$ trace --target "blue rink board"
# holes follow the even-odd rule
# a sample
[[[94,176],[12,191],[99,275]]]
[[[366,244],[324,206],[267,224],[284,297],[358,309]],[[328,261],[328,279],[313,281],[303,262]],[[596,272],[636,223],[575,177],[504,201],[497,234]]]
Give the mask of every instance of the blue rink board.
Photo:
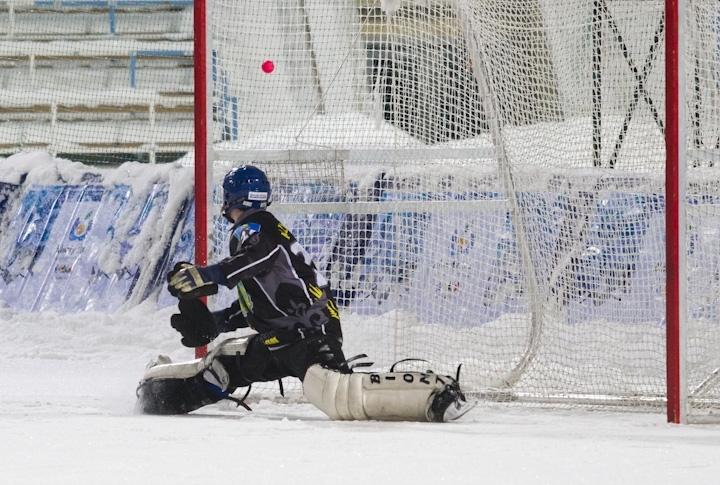
[[[314,258],[319,269],[331,280],[337,301],[347,311],[363,314],[380,314],[395,309],[406,309],[428,323],[469,327],[480,325],[508,313],[528,313],[524,271],[513,225],[506,208],[499,206],[478,212],[346,214],[313,214],[283,215],[279,217]],[[126,185],[107,189],[97,185],[75,186],[70,185],[28,186],[22,195],[9,198],[5,206],[6,223],[0,246],[0,301],[17,311],[116,311],[134,294],[136,300],[153,298],[161,308],[177,303],[166,291],[165,273],[178,261],[194,261],[194,208],[190,199],[174,217],[174,237],[144,239],[143,244],[164,245],[147,253],[157,255],[138,264],[125,259],[153,219],[149,215],[166,207],[169,186],[157,183],[147,194],[134,195]],[[664,323],[664,201],[660,195],[623,192],[606,193],[587,202],[588,221],[580,234],[569,235],[576,245],[566,268],[553,267],[563,249],[563,222],[576,211],[561,194],[527,193],[518,197],[528,219],[530,247],[537,278],[545,294],[554,295],[570,325],[597,319],[611,319],[617,323],[643,321]],[[688,273],[701,284],[711,288],[720,285],[720,216],[688,216],[692,224],[689,242]],[[720,313],[714,304],[694,302],[691,294],[689,312],[712,318]],[[378,201],[423,199],[428,194],[387,192],[378,195]],[[216,257],[227,256],[227,241],[216,237]],[[236,293],[222,289],[218,306],[229,305]],[[218,219],[214,234],[225,234],[230,226]],[[500,199],[498,193],[472,194],[475,198]],[[335,200],[334,195],[317,192],[322,201]],[[117,259],[108,272],[108,254]],[[145,287],[137,287],[142,274]]]
[[[158,264],[166,261],[168,249],[149,252],[160,255],[159,261],[148,258],[141,263],[129,263],[126,258],[148,221],[148,216],[164,209],[169,188],[167,184],[155,184],[148,194],[134,196],[129,186],[117,186],[108,190],[99,185],[75,186],[28,186],[3,237],[3,245],[6,249],[0,260],[0,270],[3,277],[0,283],[0,299],[8,306],[18,311],[41,311],[54,310],[62,312],[94,311],[113,312],[123,305],[133,292],[142,271],[159,272]]]

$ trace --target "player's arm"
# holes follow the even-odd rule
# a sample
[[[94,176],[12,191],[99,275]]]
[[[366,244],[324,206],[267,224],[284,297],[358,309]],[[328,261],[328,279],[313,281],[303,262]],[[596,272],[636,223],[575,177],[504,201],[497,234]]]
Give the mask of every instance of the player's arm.
[[[277,259],[282,252],[281,246],[275,241],[271,235],[263,232],[258,232],[253,234],[245,241],[240,249],[233,255],[220,261],[217,266],[221,269],[226,280],[227,286],[232,288],[242,281],[251,279],[254,277],[265,273],[273,267]]]
[[[168,275],[168,289],[171,294],[181,299],[191,299],[216,294],[218,290],[218,284],[231,288],[237,285],[241,281],[252,278],[269,270],[273,265],[281,251],[281,247],[272,241],[270,237],[257,232],[247,240],[236,254],[225,259],[216,264],[205,266],[198,266],[183,262],[176,264],[174,269]]]
[[[241,310],[239,302],[236,299],[231,306],[222,310],[213,312],[213,316],[218,329],[220,333],[229,332],[242,328],[247,328],[249,325]]]

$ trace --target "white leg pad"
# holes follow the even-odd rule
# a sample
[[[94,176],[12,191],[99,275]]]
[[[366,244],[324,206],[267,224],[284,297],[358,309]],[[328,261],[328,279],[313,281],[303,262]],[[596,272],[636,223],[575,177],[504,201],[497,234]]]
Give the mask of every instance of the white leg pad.
[[[202,358],[180,363],[173,363],[156,365],[146,370],[143,380],[163,378],[185,379],[190,378],[198,374],[211,367],[220,366],[219,362],[215,363],[214,360],[219,355],[233,356],[239,353],[244,355],[248,344],[249,336],[236,338],[228,339],[220,343],[210,352]]]
[[[309,367],[303,383],[304,396],[313,404],[334,420],[428,421],[428,408],[435,394],[443,388],[444,383],[437,375],[416,372],[396,373],[362,373],[344,374],[324,368],[319,365]]]
[[[215,355],[228,356],[235,356],[236,354],[245,355],[248,344],[250,340],[254,335],[240,337],[227,339],[221,342],[215,347],[211,353]]]

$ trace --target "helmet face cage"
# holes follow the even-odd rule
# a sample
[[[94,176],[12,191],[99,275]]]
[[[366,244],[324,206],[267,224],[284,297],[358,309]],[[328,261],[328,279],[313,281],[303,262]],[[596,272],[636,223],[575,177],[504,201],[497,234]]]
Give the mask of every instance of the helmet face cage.
[[[231,171],[224,178],[223,185],[224,197],[222,211],[223,216],[228,217],[228,212],[235,208],[243,210],[252,209],[263,209],[270,205],[272,201],[272,193],[269,181],[263,171],[256,167],[251,165],[244,165]]]

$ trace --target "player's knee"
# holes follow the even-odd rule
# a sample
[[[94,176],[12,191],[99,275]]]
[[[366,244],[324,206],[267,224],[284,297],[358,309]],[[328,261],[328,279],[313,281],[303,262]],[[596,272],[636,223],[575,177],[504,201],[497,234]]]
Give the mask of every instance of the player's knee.
[[[336,336],[327,334],[308,339],[303,343],[307,348],[307,359],[304,365],[306,369],[313,365],[318,364],[325,368],[331,369],[343,373],[351,373],[342,350],[342,344]],[[301,374],[300,379],[304,380],[305,376]]]

